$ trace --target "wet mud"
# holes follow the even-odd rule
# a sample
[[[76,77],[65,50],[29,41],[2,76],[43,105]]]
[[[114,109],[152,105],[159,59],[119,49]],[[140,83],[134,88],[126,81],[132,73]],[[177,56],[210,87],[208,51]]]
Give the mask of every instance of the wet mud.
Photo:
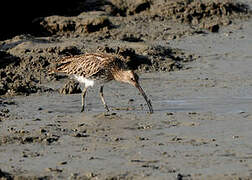
[[[233,1],[184,0],[168,1],[161,0],[151,1],[146,0],[132,1],[109,0],[111,1],[75,1],[69,7],[63,3],[61,7],[55,5],[43,12],[32,13],[30,21],[24,21],[28,29],[20,27],[11,33],[2,30],[0,45],[0,179],[155,179],[252,179],[251,145],[252,99],[251,60],[252,22],[251,17],[251,0]],[[111,112],[106,112],[99,97],[99,86],[87,90],[87,110],[81,114],[81,85],[63,75],[47,74],[57,60],[65,56],[82,54],[87,52],[105,52],[120,55],[126,60],[129,66],[139,74],[141,84],[152,102],[154,114],[149,115],[145,101],[135,88],[129,85],[112,82],[104,85],[104,94]]]

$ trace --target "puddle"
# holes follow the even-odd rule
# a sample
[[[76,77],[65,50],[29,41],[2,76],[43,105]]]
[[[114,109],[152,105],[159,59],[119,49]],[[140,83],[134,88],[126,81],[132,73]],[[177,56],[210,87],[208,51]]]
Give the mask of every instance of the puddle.
[[[154,103],[158,103],[161,107],[161,111],[193,111],[191,110],[198,111],[213,111],[219,113],[239,113],[249,111],[250,107],[252,104],[252,97],[228,97],[224,98],[204,97],[197,97],[195,98],[181,99],[167,100],[157,101]]]

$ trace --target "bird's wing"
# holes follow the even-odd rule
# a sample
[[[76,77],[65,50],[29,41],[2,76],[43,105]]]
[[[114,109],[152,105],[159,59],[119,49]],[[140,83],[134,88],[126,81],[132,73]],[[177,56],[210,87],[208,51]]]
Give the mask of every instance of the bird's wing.
[[[57,63],[56,72],[58,72],[65,73],[69,75],[74,75],[72,74],[83,76],[87,78],[99,72],[100,71],[108,69],[115,60],[116,62],[116,57],[112,55],[107,54],[103,54],[93,53],[94,54],[88,53],[90,54],[86,54],[77,56],[66,57],[62,59]]]

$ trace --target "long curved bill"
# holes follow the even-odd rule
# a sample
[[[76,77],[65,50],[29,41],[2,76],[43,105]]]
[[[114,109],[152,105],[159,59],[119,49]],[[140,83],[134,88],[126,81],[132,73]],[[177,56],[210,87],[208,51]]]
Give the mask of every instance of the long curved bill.
[[[136,89],[137,88],[144,98],[147,104],[149,109],[149,113],[152,114],[153,112],[153,110],[152,105],[150,99],[149,101],[145,93],[141,87],[137,82],[135,85]]]

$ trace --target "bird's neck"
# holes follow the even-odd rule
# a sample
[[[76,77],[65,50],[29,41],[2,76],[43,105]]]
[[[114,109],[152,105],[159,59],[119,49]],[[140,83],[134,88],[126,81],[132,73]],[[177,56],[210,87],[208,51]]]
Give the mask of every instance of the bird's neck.
[[[121,82],[125,82],[125,74],[127,71],[119,69],[113,71],[113,76],[115,80]]]

